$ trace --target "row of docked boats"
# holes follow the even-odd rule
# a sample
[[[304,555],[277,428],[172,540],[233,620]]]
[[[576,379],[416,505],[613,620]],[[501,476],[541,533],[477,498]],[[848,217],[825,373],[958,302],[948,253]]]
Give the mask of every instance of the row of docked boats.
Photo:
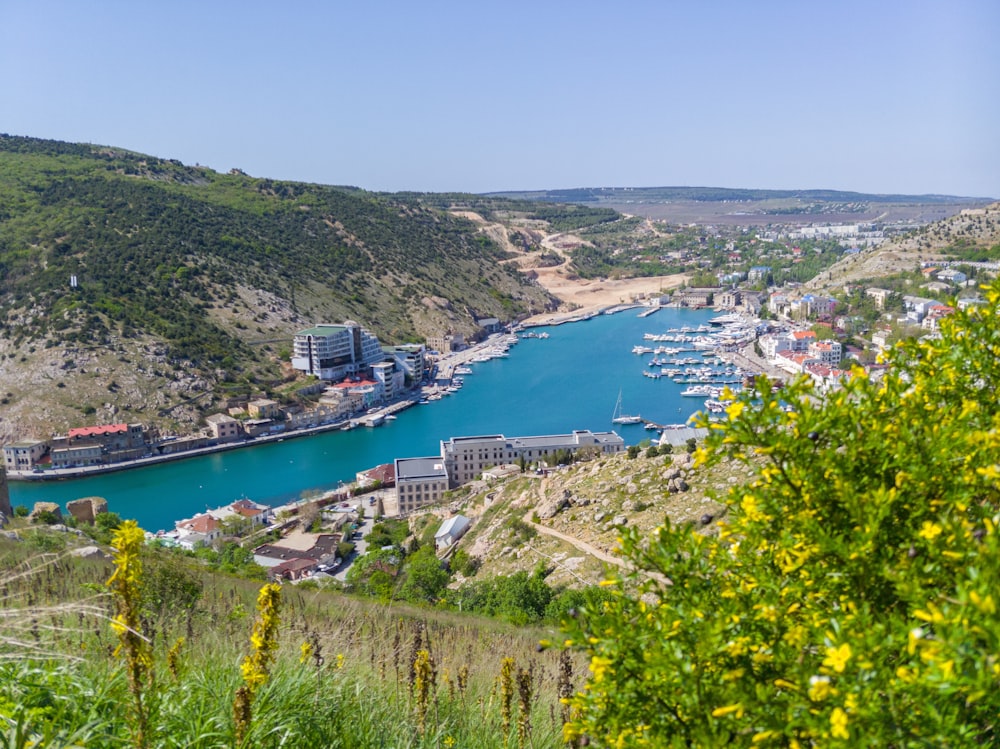
[[[516,344],[519,340],[518,336],[512,334],[492,341],[489,346],[483,348],[469,361],[478,363],[489,361],[496,358],[505,358],[509,356],[509,350],[510,346]]]

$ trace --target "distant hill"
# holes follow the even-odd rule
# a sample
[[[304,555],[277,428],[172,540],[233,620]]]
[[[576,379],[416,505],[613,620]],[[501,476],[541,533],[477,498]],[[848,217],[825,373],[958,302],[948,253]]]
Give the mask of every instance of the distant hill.
[[[965,208],[984,206],[997,198],[932,195],[876,194],[822,189],[776,190],[684,186],[661,187],[598,187],[493,193],[488,196],[519,201],[544,201],[552,203],[570,203],[592,208],[602,207],[629,214],[680,223],[756,225],[771,223],[793,223],[871,221],[889,222],[904,221],[928,222],[945,218]]]
[[[487,195],[516,200],[535,200],[551,202],[598,203],[619,203],[626,199],[654,201],[692,200],[706,202],[759,201],[794,198],[805,201],[821,202],[928,203],[987,202],[994,199],[932,194],[918,195],[890,194],[875,194],[823,189],[779,190],[687,186],[666,186],[662,187],[633,187],[577,188],[534,191],[516,191],[492,193]]]
[[[913,272],[923,264],[1000,262],[1000,203],[994,203],[983,207],[964,210],[954,216],[923,226],[904,236],[844,258],[808,282],[807,286],[813,289],[836,289],[847,283],[873,281],[903,273]]]

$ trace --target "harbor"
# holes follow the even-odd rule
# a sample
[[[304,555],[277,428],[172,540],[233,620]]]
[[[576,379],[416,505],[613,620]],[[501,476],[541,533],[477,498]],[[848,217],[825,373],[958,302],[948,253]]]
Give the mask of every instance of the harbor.
[[[598,314],[576,325],[542,326],[518,331],[519,342],[508,346],[508,356],[473,362],[482,353],[469,350],[448,358],[445,364],[464,381],[462,387],[435,402],[404,408],[375,428],[324,431],[301,439],[275,438],[241,449],[219,452],[136,469],[66,481],[10,484],[12,503],[32,506],[35,501],[65,502],[90,495],[107,498],[110,510],[152,529],[172,527],[174,521],[243,497],[274,506],[336,488],[339,482],[353,482],[356,473],[396,458],[439,454],[441,441],[454,436],[484,434],[563,434],[578,429],[615,430],[631,445],[659,437],[656,430],[642,428],[649,422],[659,426],[683,425],[693,413],[704,409],[704,399],[680,396],[685,386],[640,376],[649,365],[629,351],[647,332],[664,333],[670,328],[697,327],[716,315],[710,310],[663,309],[655,317],[641,318],[631,311],[610,315]],[[615,425],[610,420],[620,390],[625,408],[647,420],[634,425]],[[458,367],[470,368],[472,374],[457,374]]]

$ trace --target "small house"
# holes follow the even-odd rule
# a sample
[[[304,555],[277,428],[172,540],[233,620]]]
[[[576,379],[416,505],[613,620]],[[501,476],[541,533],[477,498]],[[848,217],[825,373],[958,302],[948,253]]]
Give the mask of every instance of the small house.
[[[435,534],[435,547],[438,549],[448,548],[458,541],[467,531],[470,527],[471,521],[463,515],[455,515],[445,521]]]

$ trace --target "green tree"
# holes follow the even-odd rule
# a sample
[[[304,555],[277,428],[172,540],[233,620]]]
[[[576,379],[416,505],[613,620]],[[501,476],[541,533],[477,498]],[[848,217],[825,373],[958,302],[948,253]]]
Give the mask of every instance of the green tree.
[[[407,558],[404,570],[404,577],[399,593],[400,597],[409,601],[425,603],[433,603],[438,599],[450,581],[450,574],[442,565],[435,553],[433,546],[424,546]]]
[[[402,565],[402,554],[398,549],[390,548],[369,552],[357,559],[352,565],[347,574],[346,579],[348,586],[357,592],[387,600],[391,599],[396,586],[396,579]]]
[[[1000,287],[989,289],[989,306],[944,321],[941,340],[903,342],[888,354],[889,372],[877,383],[857,369],[842,389],[817,402],[808,381],[798,380],[783,391],[782,400],[796,408],[786,413],[766,382],[730,401],[726,424],[704,424],[712,433],[695,458],[702,463],[732,457],[754,469],[750,483],[730,490],[718,536],[665,524],[644,540],[635,529],[623,530],[622,552],[632,569],[608,584],[615,598],[567,623],[568,638],[590,656],[590,675],[584,690],[572,699],[577,717],[565,727],[568,740],[585,734],[599,746],[980,746],[1000,743],[1000,611],[997,598],[1000,581],[1000,402],[993,396],[1000,383]]]

